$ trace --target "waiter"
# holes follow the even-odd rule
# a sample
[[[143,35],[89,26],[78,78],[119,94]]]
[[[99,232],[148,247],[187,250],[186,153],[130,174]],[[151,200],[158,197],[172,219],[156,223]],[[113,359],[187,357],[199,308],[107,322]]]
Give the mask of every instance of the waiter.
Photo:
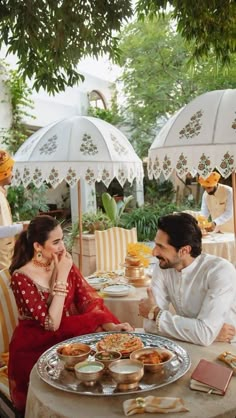
[[[199,177],[199,183],[205,190],[202,197],[201,214],[207,218],[211,215],[212,223],[212,230],[215,232],[234,232],[233,213],[233,192],[231,187],[223,184],[219,184],[220,174],[216,172],[212,172],[206,179]]]
[[[24,229],[23,224],[15,224],[12,227],[12,217],[10,207],[6,197],[6,193],[5,187],[11,184],[14,161],[8,153],[4,150],[0,150],[0,226],[8,227],[10,228],[4,228],[4,237],[0,239],[0,270],[9,267],[11,262],[14,246],[15,241],[13,235],[18,234]],[[5,232],[8,230],[8,233]]]

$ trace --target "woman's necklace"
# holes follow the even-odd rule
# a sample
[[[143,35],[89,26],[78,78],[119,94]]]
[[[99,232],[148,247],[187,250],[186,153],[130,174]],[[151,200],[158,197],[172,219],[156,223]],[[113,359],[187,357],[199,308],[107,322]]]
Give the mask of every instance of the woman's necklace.
[[[51,267],[51,261],[49,260],[45,261],[47,262],[40,261],[34,258],[33,257],[32,261],[34,265],[38,267],[46,269],[44,270],[46,271],[50,271]]]

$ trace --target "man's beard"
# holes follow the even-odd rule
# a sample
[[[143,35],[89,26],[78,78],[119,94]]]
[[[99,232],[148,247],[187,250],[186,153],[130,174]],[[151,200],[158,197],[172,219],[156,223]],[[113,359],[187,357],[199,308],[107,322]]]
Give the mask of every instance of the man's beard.
[[[217,189],[217,186],[215,186],[213,190],[214,191],[208,192],[207,191],[208,195],[214,195]]]
[[[159,267],[162,269],[165,269],[174,268],[174,266],[175,264],[169,261],[167,261],[162,258],[156,257],[159,261]],[[160,262],[162,261],[165,263],[161,265],[161,263]]]

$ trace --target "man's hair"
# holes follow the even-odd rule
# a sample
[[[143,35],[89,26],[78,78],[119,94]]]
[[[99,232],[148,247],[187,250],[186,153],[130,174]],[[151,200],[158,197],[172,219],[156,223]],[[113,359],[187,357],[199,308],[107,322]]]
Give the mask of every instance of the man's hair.
[[[196,219],[192,215],[185,213],[179,212],[181,213],[172,214],[164,216],[159,218],[158,223],[158,229],[164,231],[168,236],[168,243],[174,247],[177,251],[182,247],[187,245],[191,246],[191,250],[190,255],[195,258],[201,254],[202,248],[202,235],[201,230]]]

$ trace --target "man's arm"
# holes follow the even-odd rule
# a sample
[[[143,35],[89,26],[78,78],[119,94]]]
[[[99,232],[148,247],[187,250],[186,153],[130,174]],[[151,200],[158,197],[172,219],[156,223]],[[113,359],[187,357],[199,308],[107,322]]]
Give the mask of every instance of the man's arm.
[[[206,199],[207,194],[205,191],[202,196],[201,208],[200,213],[207,218],[211,215],[210,214],[207,204]]]
[[[236,304],[235,300],[236,296],[236,273],[234,267],[229,264],[221,263],[217,269],[213,269],[207,283],[208,289],[200,310],[196,318],[187,317],[171,313],[163,306],[163,301],[167,296],[163,295],[163,280],[161,271],[160,273],[160,280],[156,280],[154,290],[156,304],[162,311],[158,318],[158,324],[153,320],[144,319],[144,327],[145,331],[154,333],[182,340],[191,342],[196,344],[208,346],[217,338],[223,326],[227,321],[227,315],[231,305],[234,301],[236,310]]]
[[[18,234],[23,231],[23,224],[17,224],[16,222],[16,224],[4,226],[0,226],[0,238],[5,238],[12,237]]]

